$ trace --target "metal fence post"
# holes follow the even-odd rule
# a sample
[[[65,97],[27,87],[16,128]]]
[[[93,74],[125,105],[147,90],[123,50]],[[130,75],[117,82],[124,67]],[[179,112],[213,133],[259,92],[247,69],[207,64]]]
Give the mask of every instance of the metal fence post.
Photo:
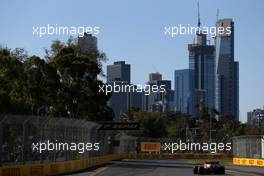
[[[0,121],[0,168],[2,166],[3,162],[3,156],[2,158],[3,154],[2,156],[3,144],[3,129],[4,125],[3,125],[5,120],[7,117],[7,115],[3,116],[5,117]]]
[[[22,131],[23,129],[22,135],[23,133],[22,140],[23,138],[22,143],[22,159],[21,159],[23,164],[25,164],[25,148],[27,141],[27,132],[28,128],[26,128],[26,125],[28,122],[29,121],[33,118],[32,116],[30,117],[23,122],[23,124]]]
[[[43,142],[44,130],[45,127],[48,122],[49,122],[50,118],[48,116],[47,119],[45,119],[40,125],[41,130],[40,134],[41,132],[40,142]],[[40,163],[43,163],[43,153],[40,153]]]
[[[0,168],[2,165],[2,157],[3,143],[3,130],[2,123],[0,123]]]

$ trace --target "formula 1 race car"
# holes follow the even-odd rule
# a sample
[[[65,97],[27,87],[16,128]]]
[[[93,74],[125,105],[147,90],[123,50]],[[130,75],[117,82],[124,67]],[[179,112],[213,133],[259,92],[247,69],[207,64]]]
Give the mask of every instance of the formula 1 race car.
[[[219,162],[220,161],[205,161],[203,165],[199,166],[195,166],[192,173],[201,175],[206,174],[225,174],[225,167],[220,165]]]

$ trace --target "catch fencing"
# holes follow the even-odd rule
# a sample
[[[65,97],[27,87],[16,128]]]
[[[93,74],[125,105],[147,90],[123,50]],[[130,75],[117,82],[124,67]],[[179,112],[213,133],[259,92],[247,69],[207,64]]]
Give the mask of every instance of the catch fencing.
[[[264,159],[264,136],[260,135],[250,135],[246,136],[241,136],[233,137],[233,156],[237,158],[251,158],[260,159]]]
[[[239,136],[233,137],[233,153],[234,157],[233,160],[233,164],[237,165],[248,166],[253,166],[264,167],[264,136],[262,135],[249,135],[247,136]]]
[[[130,153],[136,152],[136,141],[134,137],[127,136],[120,131],[108,130],[99,130],[100,124],[84,120],[65,118],[59,118],[39,116],[4,115],[0,115],[0,144],[1,148],[0,153],[0,165],[10,165],[42,163],[53,163],[65,161],[77,160],[94,157],[113,155],[113,154]],[[39,151],[33,150],[33,144],[42,143],[47,143],[47,141],[51,141],[54,143],[60,143],[69,144],[73,143],[77,144],[84,143],[90,143],[92,144],[99,143],[99,150],[77,150],[46,150],[40,153]]]

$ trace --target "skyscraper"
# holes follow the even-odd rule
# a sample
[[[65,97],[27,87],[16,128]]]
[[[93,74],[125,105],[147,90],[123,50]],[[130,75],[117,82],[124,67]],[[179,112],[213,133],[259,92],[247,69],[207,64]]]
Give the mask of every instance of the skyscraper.
[[[165,92],[161,93],[161,99],[162,97],[161,101],[162,99],[163,108],[162,112],[168,112],[171,108],[170,109],[171,99],[172,93],[171,84],[171,80],[159,80],[161,81],[157,81],[157,85],[159,86],[164,85],[165,87],[166,92],[165,90]]]
[[[234,23],[232,19],[219,19],[216,24],[216,28],[221,26],[226,29],[227,27],[231,28],[231,33],[226,31],[222,34],[217,34],[215,40],[215,51],[216,55],[215,70],[215,102],[216,108],[221,114],[232,115],[238,119],[239,117],[239,66],[237,61],[234,61]]]
[[[120,85],[130,84],[130,64],[126,64],[125,61],[118,61],[111,65],[107,65],[107,84],[109,84],[113,86],[113,84]],[[129,96],[130,96],[129,92],[112,92],[112,95],[109,101],[108,102],[108,106],[112,108],[114,112],[116,121],[122,120],[122,114],[126,112],[129,108],[130,103],[130,99]]]
[[[149,79],[150,83],[152,81],[158,81],[162,80],[162,75],[160,73],[156,72],[157,73],[150,73],[149,75]]]
[[[130,84],[130,68],[130,64],[126,64],[125,61],[117,61],[116,63],[115,61],[113,65],[108,65],[107,68],[107,82],[109,83],[115,81],[120,81],[125,83]]]
[[[93,37],[92,34],[84,33],[85,34],[81,37],[78,37],[78,45],[80,48],[81,52],[85,52],[86,51],[90,48],[95,47],[93,48],[97,49],[97,39],[94,35]]]
[[[172,98],[171,81],[169,80],[162,80],[162,75],[159,73],[150,73],[149,75],[149,79],[148,83],[150,86],[154,86],[154,85],[159,87],[162,85],[164,86],[165,90],[165,92],[159,92],[161,91],[155,92],[151,92],[151,94],[145,97],[146,106],[148,107],[144,108],[148,111],[155,112],[166,112],[170,110],[170,104],[172,104]]]
[[[258,109],[255,109],[249,112],[247,112],[247,123],[257,127],[262,127],[264,125],[263,121],[264,123],[264,109],[256,108]]]
[[[192,76],[192,70],[188,69],[183,69],[181,70],[175,70],[174,75],[174,95],[175,111],[187,114],[191,114],[193,111],[190,106],[191,91],[190,90],[190,79]]]
[[[194,73],[190,75],[190,88],[192,96],[191,95],[190,105],[192,110],[193,108],[193,112],[191,112],[191,115],[196,115],[198,112],[198,107],[205,107],[209,108],[209,109],[214,107],[214,80],[215,72],[214,67],[215,57],[214,53],[215,49],[213,45],[208,45],[207,42],[206,35],[199,31],[198,31],[196,35],[197,36],[196,43],[190,44],[188,45],[189,55],[189,68]]]
[[[113,120],[119,121],[123,121],[124,113],[126,113],[129,109],[134,108],[139,109],[143,109],[143,92],[137,92],[129,91],[129,89],[126,89],[126,90],[118,92],[112,92],[112,96],[108,102],[108,106],[110,106],[113,110],[115,115],[115,119]],[[115,85],[126,86],[126,85],[131,86],[136,88],[136,85],[132,85],[130,82],[131,78],[130,77],[131,73],[130,72],[131,67],[130,64],[126,64],[125,61],[117,61],[112,65],[108,65],[107,68],[107,84],[113,85],[111,86],[113,87],[115,83]]]

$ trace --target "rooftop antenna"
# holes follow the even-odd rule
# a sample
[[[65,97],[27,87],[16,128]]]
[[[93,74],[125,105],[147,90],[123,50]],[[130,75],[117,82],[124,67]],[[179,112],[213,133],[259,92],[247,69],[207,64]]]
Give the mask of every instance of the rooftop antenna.
[[[157,69],[153,63],[152,66],[152,67],[156,73],[159,73]]]
[[[219,8],[217,8],[216,18],[217,22],[219,18]]]
[[[200,14],[199,5],[199,1],[197,2],[198,14],[198,28],[200,29],[201,22],[200,21]]]
[[[219,8],[217,8],[216,15],[216,24],[219,18]],[[216,39],[216,36],[211,37],[214,38]]]

